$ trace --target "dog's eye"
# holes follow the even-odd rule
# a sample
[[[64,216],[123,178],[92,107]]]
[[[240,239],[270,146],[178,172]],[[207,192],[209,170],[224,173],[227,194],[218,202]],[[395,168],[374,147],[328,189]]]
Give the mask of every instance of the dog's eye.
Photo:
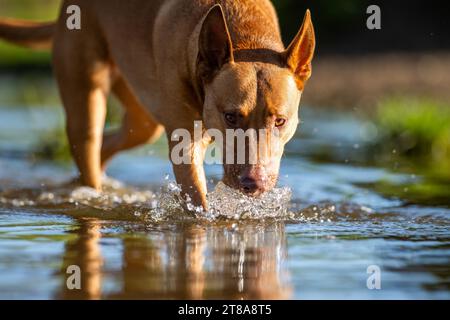
[[[284,126],[285,122],[286,124],[286,119],[282,118],[277,118],[275,121],[275,125],[276,127],[280,127]]]
[[[237,118],[236,114],[232,113],[225,113],[224,116],[227,123],[229,125],[233,126],[237,124]]]

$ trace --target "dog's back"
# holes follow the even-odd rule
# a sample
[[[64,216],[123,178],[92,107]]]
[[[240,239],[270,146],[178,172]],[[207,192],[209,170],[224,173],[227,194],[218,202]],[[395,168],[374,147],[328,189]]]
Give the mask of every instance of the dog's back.
[[[270,50],[281,53],[284,49],[280,34],[277,15],[270,1],[266,0],[198,0],[194,1],[178,0],[159,0],[155,1],[137,0],[114,0],[104,1],[78,0],[82,13],[86,12],[82,18],[85,24],[82,28],[91,29],[85,32],[97,34],[99,41],[104,41],[112,60],[133,88],[145,106],[159,119],[167,112],[166,106],[161,100],[161,95],[170,95],[177,94],[174,99],[182,99],[191,106],[197,104],[191,90],[181,82],[191,77],[193,58],[196,54],[196,44],[189,43],[195,36],[205,14],[216,3],[220,3],[225,15],[233,46],[236,51],[245,51],[244,49],[257,49],[264,48],[264,52],[252,51],[249,55],[256,54],[263,55],[262,59],[271,59]],[[246,53],[242,52],[242,59],[252,59]],[[64,19],[60,19],[60,27],[64,28]],[[63,30],[64,34],[70,36],[71,31]]]
[[[116,38],[124,37],[128,40],[132,40],[129,33],[124,34],[123,31],[135,27],[131,32],[138,32],[137,27],[148,34],[152,34],[157,25],[164,25],[164,32],[168,43],[180,38],[180,33],[191,32],[210,8],[215,4],[220,4],[225,14],[234,49],[264,48],[278,50],[282,50],[277,16],[272,4],[269,0],[197,0],[193,1],[179,0],[129,0],[125,1],[117,0],[102,1],[78,0],[82,8],[91,9],[97,15],[95,19],[104,26],[103,30],[114,31]],[[69,2],[73,4],[74,0]]]
[[[164,81],[172,84],[169,90],[173,89],[173,76],[186,77],[189,70],[189,54],[194,54],[189,44],[192,35],[201,22],[202,18],[213,5],[220,3],[224,12],[234,50],[265,48],[263,52],[254,51],[249,54],[264,54],[270,60],[270,49],[279,52],[284,50],[280,34],[276,12],[269,0],[197,0],[193,1],[179,0],[96,0],[70,0],[63,3],[57,24],[34,24],[26,21],[0,20],[0,37],[20,45],[41,49],[50,48],[55,39],[59,42],[58,46],[68,46],[81,51],[86,49],[87,41],[96,42],[95,49],[104,51],[107,59],[111,61],[135,88],[136,93],[141,93],[146,96],[140,97],[144,104],[154,104],[158,98],[147,89],[154,86],[160,90],[165,88]],[[81,30],[71,30],[67,28],[66,21],[69,16],[66,11],[68,5],[78,5],[81,10]],[[249,57],[243,51],[241,59],[253,59]]]

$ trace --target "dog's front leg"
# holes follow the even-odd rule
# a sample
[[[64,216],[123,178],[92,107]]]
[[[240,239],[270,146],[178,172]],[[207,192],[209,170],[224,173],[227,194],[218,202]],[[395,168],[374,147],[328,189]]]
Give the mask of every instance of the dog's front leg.
[[[184,145],[180,149],[180,143],[171,139],[174,135],[168,134],[169,142],[170,156],[177,183],[181,186],[182,194],[190,197],[192,204],[198,206],[202,206],[206,211],[207,207],[207,199],[206,201],[207,187],[203,164],[206,150],[209,140],[205,139],[196,141],[185,141]],[[183,157],[181,159],[177,157]]]

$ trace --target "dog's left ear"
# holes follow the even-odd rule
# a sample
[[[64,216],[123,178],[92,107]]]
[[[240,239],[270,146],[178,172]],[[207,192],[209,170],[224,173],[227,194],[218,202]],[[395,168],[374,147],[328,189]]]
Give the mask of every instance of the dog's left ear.
[[[202,25],[199,37],[199,62],[203,67],[203,72],[210,76],[217,71],[219,71],[223,65],[233,61],[233,51],[231,39],[226,23],[225,17],[221,6],[218,4],[212,7],[207,13]]]
[[[307,10],[301,27],[296,36],[284,53],[288,67],[293,71],[297,78],[300,81],[299,86],[308,80],[311,75],[311,62],[313,58],[315,47],[315,37],[313,25],[311,19],[311,15],[309,10]]]

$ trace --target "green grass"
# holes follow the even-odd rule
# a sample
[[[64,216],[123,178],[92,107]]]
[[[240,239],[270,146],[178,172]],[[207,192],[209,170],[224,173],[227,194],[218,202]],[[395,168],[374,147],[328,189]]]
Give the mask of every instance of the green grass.
[[[34,156],[38,159],[57,161],[63,163],[68,163],[71,159],[70,148],[63,122],[61,124],[54,128],[51,128],[43,134],[39,139],[39,143],[34,148]],[[120,127],[122,116],[123,118],[123,111],[116,99],[110,98],[108,104],[105,127],[109,131],[117,129]]]
[[[401,183],[395,183],[388,181],[379,181],[367,186],[379,193],[389,196],[394,196],[405,200],[409,203],[417,203],[433,205],[450,205],[450,191],[448,187],[450,183],[450,106],[432,99],[399,97],[380,100],[374,120],[378,130],[378,135],[372,147],[366,149],[381,159],[381,164],[391,168],[394,163],[396,169],[413,177],[420,177],[420,179],[414,179]]]
[[[405,157],[412,157],[421,158],[430,161],[450,161],[450,105],[446,105],[430,99],[406,98],[390,98],[381,101],[378,107],[375,122],[379,131],[379,135],[376,143],[378,147],[387,152],[393,152]]]
[[[49,160],[56,161],[62,163],[68,163],[71,159],[70,147],[68,143],[67,137],[63,124],[46,132],[42,134],[39,138],[39,143],[35,146],[35,150],[33,155],[38,159]]]
[[[32,51],[22,48],[7,44],[3,42],[0,45],[0,67],[20,67],[28,66],[37,67],[45,67],[49,65],[51,56],[49,52],[40,52]]]
[[[50,106],[56,106],[60,107],[61,103],[55,80],[51,73],[47,71],[43,72],[27,72],[15,74],[9,74],[0,76],[0,107],[6,106],[11,107],[19,107]]]
[[[38,21],[42,21],[55,20],[57,16],[62,0],[0,0],[1,16],[7,17],[11,17],[23,19],[28,19]]]

